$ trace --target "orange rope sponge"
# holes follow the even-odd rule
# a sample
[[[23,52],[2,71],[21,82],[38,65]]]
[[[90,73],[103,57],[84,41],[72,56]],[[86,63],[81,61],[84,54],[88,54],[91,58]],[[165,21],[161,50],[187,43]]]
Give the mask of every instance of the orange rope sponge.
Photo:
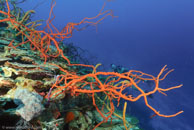
[[[9,5],[8,0],[6,0],[7,8],[7,12],[1,11],[0,9],[0,13],[6,16],[7,16],[7,18],[1,19],[0,22],[7,22],[11,23],[14,28],[19,32],[21,36],[26,38],[26,40],[16,45],[13,45],[14,40],[11,41],[9,45],[10,46],[15,48],[21,45],[30,43],[31,47],[31,50],[39,50],[37,51],[41,52],[41,56],[44,57],[46,63],[48,57],[57,57],[61,54],[62,50],[60,48],[60,44],[59,46],[60,41],[63,41],[64,39],[72,37],[72,33],[74,29],[78,30],[80,30],[75,27],[82,24],[96,25],[106,17],[110,15],[110,16],[114,17],[111,10],[102,11],[104,10],[105,5],[104,3],[103,7],[98,14],[94,17],[89,18],[87,17],[83,18],[79,23],[75,23],[71,22],[69,23],[60,31],[51,23],[54,18],[51,18],[53,10],[54,7],[56,3],[55,0],[52,1],[52,4],[49,16],[46,27],[42,30],[39,31],[34,29],[31,29],[24,25],[18,22],[17,23],[16,16],[14,16],[10,13],[10,9]],[[56,49],[56,53],[50,54],[48,54],[51,45],[54,45]],[[26,31],[23,31],[18,27],[20,26]],[[64,59],[67,60],[68,63],[70,63],[68,59],[64,56]],[[98,18],[100,17],[102,17],[101,18],[95,21],[91,21],[94,20]]]
[[[157,115],[163,117],[173,117],[178,115],[182,113],[184,111],[180,111],[176,113],[171,115],[167,115],[161,114],[154,108],[150,105],[149,105],[147,97],[152,94],[156,93],[157,91],[160,93],[165,94],[164,92],[177,88],[179,88],[183,85],[174,86],[166,89],[159,88],[159,81],[164,80],[169,73],[173,71],[174,70],[167,70],[166,65],[164,66],[156,77],[153,76],[142,72],[141,71],[131,70],[128,72],[123,73],[109,72],[96,72],[96,70],[95,70],[91,73],[84,75],[78,76],[80,75],[73,74],[56,65],[62,71],[66,74],[65,75],[61,75],[59,76],[57,81],[56,82],[52,87],[53,88],[59,88],[55,90],[54,90],[50,96],[55,98],[59,95],[70,91],[72,95],[77,95],[80,93],[85,93],[91,95],[91,96],[93,100],[93,104],[96,108],[96,109],[99,113],[104,119],[103,121],[96,126],[96,127],[100,125],[101,123],[106,122],[109,118],[111,118],[115,108],[114,107],[113,100],[117,100],[119,105],[119,102],[121,98],[127,101],[129,101],[134,102],[140,99],[141,97],[144,98],[145,104],[148,108],[149,108]],[[108,116],[103,112],[103,108],[99,108],[97,104],[96,105],[95,94],[97,93],[102,93],[106,94],[110,102],[109,103],[110,107],[110,111]],[[145,80],[153,81],[155,84],[155,88],[152,90],[148,92],[144,92],[142,88],[138,84],[141,82],[147,81]],[[128,88],[133,89],[132,87],[135,87],[139,92],[139,96],[127,95],[122,92]],[[101,76],[105,76],[107,77],[105,81],[103,82],[98,78]],[[87,81],[88,77],[94,79],[91,81]],[[162,75],[166,70],[168,72],[165,73],[162,77]],[[60,84],[64,84],[64,86],[58,85]],[[96,69],[94,66],[91,68]]]

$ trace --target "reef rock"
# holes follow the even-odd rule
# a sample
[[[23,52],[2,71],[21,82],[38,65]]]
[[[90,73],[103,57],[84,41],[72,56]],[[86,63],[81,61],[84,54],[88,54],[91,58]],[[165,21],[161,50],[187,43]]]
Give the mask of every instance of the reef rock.
[[[43,105],[42,104],[43,97],[41,97],[38,93],[32,92],[28,91],[30,90],[17,88],[15,91],[14,100],[14,101],[18,106],[17,110],[16,108],[16,113],[20,115],[21,117],[27,121],[29,121],[35,117],[36,117],[45,109]]]

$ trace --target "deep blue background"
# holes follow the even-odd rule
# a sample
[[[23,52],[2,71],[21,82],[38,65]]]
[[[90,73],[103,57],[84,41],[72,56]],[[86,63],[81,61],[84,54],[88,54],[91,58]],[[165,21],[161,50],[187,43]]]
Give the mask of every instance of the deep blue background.
[[[98,58],[98,62],[103,63],[106,69],[112,63],[126,67],[130,69],[137,69],[156,76],[162,67],[167,64],[169,68],[173,68],[176,70],[168,76],[166,80],[161,83],[160,87],[164,88],[180,84],[185,85],[181,88],[167,92],[168,96],[166,97],[160,94],[154,96],[154,98],[149,100],[151,105],[152,105],[163,114],[172,114],[180,110],[184,110],[184,113],[174,118],[168,118],[156,117],[149,120],[149,116],[153,114],[145,105],[142,101],[128,105],[128,112],[138,117],[143,128],[147,130],[194,130],[194,125],[193,121],[194,113],[194,82],[194,0],[116,0],[108,3],[104,9],[112,9],[117,18],[108,17],[98,25],[98,33],[95,27],[90,27],[85,30],[77,32],[75,31],[72,38],[65,41],[74,42],[74,44],[90,51],[90,53]],[[69,22],[79,22],[82,18],[96,16],[103,5],[104,0],[56,0],[57,4],[54,10],[56,17],[53,23],[58,29],[62,28]],[[28,0],[27,2],[21,5],[25,10],[36,8],[36,14],[32,19],[47,19],[50,8],[50,1],[46,0]]]

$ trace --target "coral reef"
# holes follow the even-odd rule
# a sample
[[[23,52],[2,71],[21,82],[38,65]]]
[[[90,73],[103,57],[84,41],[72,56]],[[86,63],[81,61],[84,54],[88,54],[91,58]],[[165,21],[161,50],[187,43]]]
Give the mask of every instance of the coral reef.
[[[12,125],[17,126],[16,128],[41,129],[47,130],[51,129],[88,130],[94,129],[99,130],[121,130],[125,129],[136,130],[140,130],[137,119],[126,114],[127,102],[125,102],[122,112],[117,111],[115,105],[119,106],[121,99],[132,102],[136,101],[143,97],[146,106],[152,110],[154,114],[163,117],[173,117],[179,115],[182,111],[169,115],[162,114],[148,103],[148,96],[158,92],[166,95],[165,92],[183,86],[180,85],[164,89],[159,87],[159,82],[165,78],[172,70],[168,71],[165,65],[156,77],[136,70],[127,70],[121,67],[119,68],[112,65],[113,72],[104,72],[98,71],[98,67],[102,64],[93,65],[78,63],[77,59],[80,59],[75,50],[75,47],[71,45],[64,46],[63,40],[72,36],[73,30],[78,30],[77,26],[81,24],[96,25],[106,17],[110,16],[114,17],[110,10],[103,11],[105,4],[97,16],[90,18],[86,17],[78,23],[68,23],[60,32],[52,23],[52,11],[56,1],[53,0],[49,18],[47,21],[47,26],[42,30],[35,30],[38,25],[36,21],[30,23],[30,13],[35,12],[31,10],[23,13],[17,8],[15,2],[12,11],[7,0],[3,3],[7,8],[0,9],[0,22],[1,26],[0,39],[0,106],[0,118],[12,116],[14,120]],[[151,81],[155,83],[155,89],[145,92],[141,85],[147,81]],[[125,89],[136,89],[139,93],[136,95],[124,94]]]

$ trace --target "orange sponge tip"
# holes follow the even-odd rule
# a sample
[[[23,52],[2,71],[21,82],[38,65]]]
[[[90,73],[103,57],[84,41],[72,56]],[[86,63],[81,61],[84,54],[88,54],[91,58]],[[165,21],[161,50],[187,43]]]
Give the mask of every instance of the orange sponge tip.
[[[68,123],[72,121],[73,119],[74,121],[75,116],[73,112],[67,112],[65,119],[65,123]]]

